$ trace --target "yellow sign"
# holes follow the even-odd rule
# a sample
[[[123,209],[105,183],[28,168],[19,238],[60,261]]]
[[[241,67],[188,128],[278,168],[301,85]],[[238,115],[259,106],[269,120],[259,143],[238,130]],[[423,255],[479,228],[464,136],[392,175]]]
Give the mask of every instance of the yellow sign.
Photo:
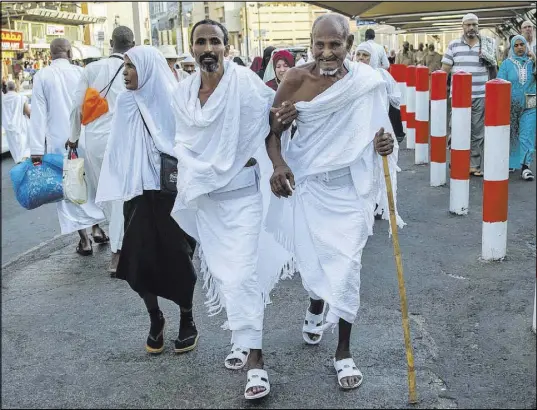
[[[24,49],[23,42],[23,33],[21,32],[2,30],[1,33],[2,50],[20,50]]]

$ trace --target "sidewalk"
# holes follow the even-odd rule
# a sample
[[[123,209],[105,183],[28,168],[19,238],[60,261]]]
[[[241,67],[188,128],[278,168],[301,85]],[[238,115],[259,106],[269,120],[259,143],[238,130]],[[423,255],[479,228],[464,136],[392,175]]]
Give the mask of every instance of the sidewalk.
[[[201,336],[197,350],[178,357],[171,352],[178,329],[178,310],[172,303],[162,302],[162,309],[167,319],[166,350],[158,357],[147,356],[143,347],[149,324],[142,300],[123,282],[108,277],[109,248],[95,248],[94,257],[82,258],[74,252],[75,239],[47,250],[47,245],[5,267],[2,273],[2,408],[98,407],[109,408],[403,408],[408,407],[407,374],[396,273],[387,221],[376,221],[375,236],[371,237],[363,256],[361,307],[353,335],[352,348],[356,363],[364,375],[364,382],[357,391],[339,391],[331,360],[337,341],[337,332],[327,333],[319,346],[305,346],[300,333],[308,298],[298,277],[280,282],[272,294],[272,304],[266,309],[264,353],[273,392],[259,404],[245,402],[243,394],[247,371],[232,372],[224,368],[223,361],[228,352],[230,333],[219,328],[226,316],[207,317],[204,293],[199,282],[195,297],[195,318]],[[531,331],[535,278],[535,183],[526,183],[511,175],[507,261],[487,264],[479,260],[481,249],[481,179],[471,179],[470,214],[463,218],[448,214],[449,188],[429,188],[429,167],[413,165],[413,151],[400,151],[399,198],[400,212],[407,225],[400,233],[420,403],[413,408],[535,408],[536,378],[535,336]]]

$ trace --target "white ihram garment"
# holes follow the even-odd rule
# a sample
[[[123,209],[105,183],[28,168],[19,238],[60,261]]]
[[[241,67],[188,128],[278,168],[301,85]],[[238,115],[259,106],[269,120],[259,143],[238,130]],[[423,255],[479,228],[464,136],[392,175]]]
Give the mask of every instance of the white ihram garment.
[[[30,157],[30,150],[28,140],[28,128],[29,120],[23,113],[24,105],[27,100],[25,97],[13,91],[10,91],[6,94],[2,94],[2,127],[4,128],[11,155],[16,163],[21,162],[23,158]]]
[[[359,51],[365,51],[370,54],[370,59],[369,66],[379,72],[386,84],[386,89],[390,106],[391,104],[395,109],[400,109],[401,99],[402,97],[396,82],[389,72],[382,68],[380,64],[379,51],[375,43],[371,40],[359,44],[355,51],[356,54]],[[383,54],[384,50],[382,50]]]
[[[291,141],[287,136],[281,140],[284,158],[295,175],[296,186],[292,196],[287,199],[272,198],[266,222],[267,229],[273,233],[279,242],[294,254],[305,287],[312,298],[325,300],[330,307],[326,319],[329,324],[337,324],[340,318],[350,323],[354,323],[359,307],[361,256],[374,224],[374,212],[378,191],[383,191],[379,206],[384,207],[387,201],[381,156],[376,153],[373,144],[375,133],[382,127],[388,132],[392,132],[386,108],[387,100],[385,85],[379,73],[368,66],[360,63],[344,62],[350,72],[310,102],[300,102],[295,105],[299,114],[297,120],[298,130]],[[398,147],[396,141],[394,151],[388,158],[395,195]],[[397,216],[398,226],[405,223]]]
[[[279,278],[281,268],[291,256],[262,228],[263,217],[267,210],[270,192],[269,183],[272,168],[263,144],[270,130],[269,115],[275,93],[262,82],[254,72],[227,60],[224,64],[224,75],[205,105],[201,107],[198,96],[201,83],[200,73],[193,74],[190,78],[180,83],[174,97],[177,115],[177,128],[175,154],[178,160],[178,193],[172,215],[186,232],[198,241],[210,313],[215,314],[226,308],[228,320],[227,325],[232,332],[232,343],[245,348],[258,349],[262,348],[262,336],[264,305],[269,299],[269,293]],[[227,191],[231,185],[242,186],[239,181],[251,182],[254,177],[254,184],[244,189],[249,191],[247,195],[237,195],[241,190],[220,195],[215,191]],[[257,167],[244,168],[250,157],[255,157],[259,164],[261,179],[256,185],[255,175],[260,175]]]
[[[91,63],[85,67],[75,93],[73,107],[70,114],[71,128],[70,141],[75,142],[80,139],[79,145],[85,154],[85,169],[89,191],[96,192],[105,151],[110,133],[112,120],[118,94],[125,90],[121,68],[123,64],[123,55],[115,53],[111,57]],[[80,138],[82,128],[81,121],[82,106],[87,89],[91,87],[99,91],[103,90],[110,82],[119,69],[120,71],[109,89],[104,90],[101,94],[108,102],[108,112],[85,126],[84,131],[84,139]],[[109,228],[110,244],[112,252],[116,252],[121,249],[123,234],[123,201],[116,201],[104,204],[103,209],[104,213],[109,222]]]
[[[70,135],[70,114],[73,104],[74,93],[81,77],[82,68],[71,64],[67,59],[54,59],[50,65],[37,72],[33,79],[32,102],[32,110],[30,122],[30,150],[32,155],[44,155],[46,142],[46,152],[63,155],[66,153],[65,144]],[[102,222],[105,218],[101,209],[94,204],[94,196],[89,189],[87,203],[80,205],[67,201],[58,202],[57,206],[60,225],[62,234],[66,234],[89,227]]]
[[[175,132],[175,119],[171,104],[172,94],[177,84],[163,56],[154,46],[136,46],[125,53],[137,68],[139,89],[133,91],[126,90],[118,95],[108,143],[104,156],[96,197],[97,204],[112,201],[128,201],[143,194],[144,190],[160,190],[160,151],[172,156]],[[151,133],[148,133],[142,121],[142,114]]]

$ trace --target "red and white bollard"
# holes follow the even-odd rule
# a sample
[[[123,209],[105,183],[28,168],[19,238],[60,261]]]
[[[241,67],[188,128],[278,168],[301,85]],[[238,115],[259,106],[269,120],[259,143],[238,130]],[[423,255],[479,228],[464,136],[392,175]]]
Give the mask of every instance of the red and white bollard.
[[[415,107],[415,164],[427,164],[429,161],[429,68],[421,65],[416,68],[416,77],[415,90],[416,88]]]
[[[415,149],[415,118],[416,90],[415,86],[416,78],[416,66],[411,65],[407,66],[406,77],[406,82],[407,86],[406,91],[406,127],[407,149]]]
[[[501,260],[506,256],[507,238],[508,192],[510,140],[510,107],[511,83],[500,79],[496,79],[487,82],[485,86],[485,125],[484,148],[483,216],[482,243],[482,260]]]
[[[472,96],[472,75],[465,72],[458,72],[452,75],[452,101],[451,158],[450,181],[450,197],[449,212],[459,215],[465,215],[468,213],[469,201],[469,181],[470,159],[471,137],[471,118]]]
[[[390,64],[390,73],[396,82],[397,84],[398,90],[401,96],[400,113],[404,131],[406,134],[406,76],[407,66],[402,64]]]
[[[430,139],[431,143],[430,186],[434,187],[441,186],[446,184],[446,145],[447,123],[447,73],[442,70],[437,70],[431,74],[431,137]]]

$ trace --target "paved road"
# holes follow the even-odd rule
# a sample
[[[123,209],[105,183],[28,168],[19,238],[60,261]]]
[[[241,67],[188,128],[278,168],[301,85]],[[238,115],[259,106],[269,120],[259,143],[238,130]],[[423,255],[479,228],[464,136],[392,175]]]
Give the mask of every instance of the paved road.
[[[14,162],[8,153],[7,156],[2,156],[1,162],[2,180],[1,192],[2,252],[2,265],[7,263],[20,254],[52,238],[60,233],[55,204],[49,204],[33,210],[29,211],[21,207],[15,198],[9,174],[9,170],[14,166]]]
[[[330,361],[335,347],[337,334],[328,333],[319,346],[305,346],[299,333],[308,299],[298,277],[280,282],[272,294],[273,304],[266,309],[264,355],[272,387],[271,395],[259,404],[247,404],[242,397],[246,373],[226,371],[222,362],[229,347],[229,333],[220,328],[224,316],[207,317],[201,280],[195,296],[195,316],[201,335],[198,349],[184,356],[173,356],[172,349],[178,326],[178,309],[169,303],[161,304],[168,321],[165,352],[159,357],[148,357],[143,349],[149,321],[141,300],[123,281],[110,279],[106,273],[109,249],[98,249],[93,257],[83,258],[73,253],[71,243],[60,247],[56,241],[11,264],[3,272],[2,305],[2,408],[70,407],[193,408],[407,408],[406,366],[396,274],[386,221],[376,222],[376,235],[371,237],[363,256],[362,305],[353,334],[352,347],[356,361],[364,375],[364,383],[357,391],[343,392],[336,387],[336,377]],[[535,284],[536,185],[512,176],[510,187],[508,260],[498,263],[480,262],[482,180],[472,179],[470,213],[464,218],[448,214],[449,188],[428,188],[428,166],[414,166],[410,151],[401,152],[399,194],[400,213],[408,224],[400,233],[420,401],[418,408],[535,408],[536,380],[535,335],[530,331]]]

